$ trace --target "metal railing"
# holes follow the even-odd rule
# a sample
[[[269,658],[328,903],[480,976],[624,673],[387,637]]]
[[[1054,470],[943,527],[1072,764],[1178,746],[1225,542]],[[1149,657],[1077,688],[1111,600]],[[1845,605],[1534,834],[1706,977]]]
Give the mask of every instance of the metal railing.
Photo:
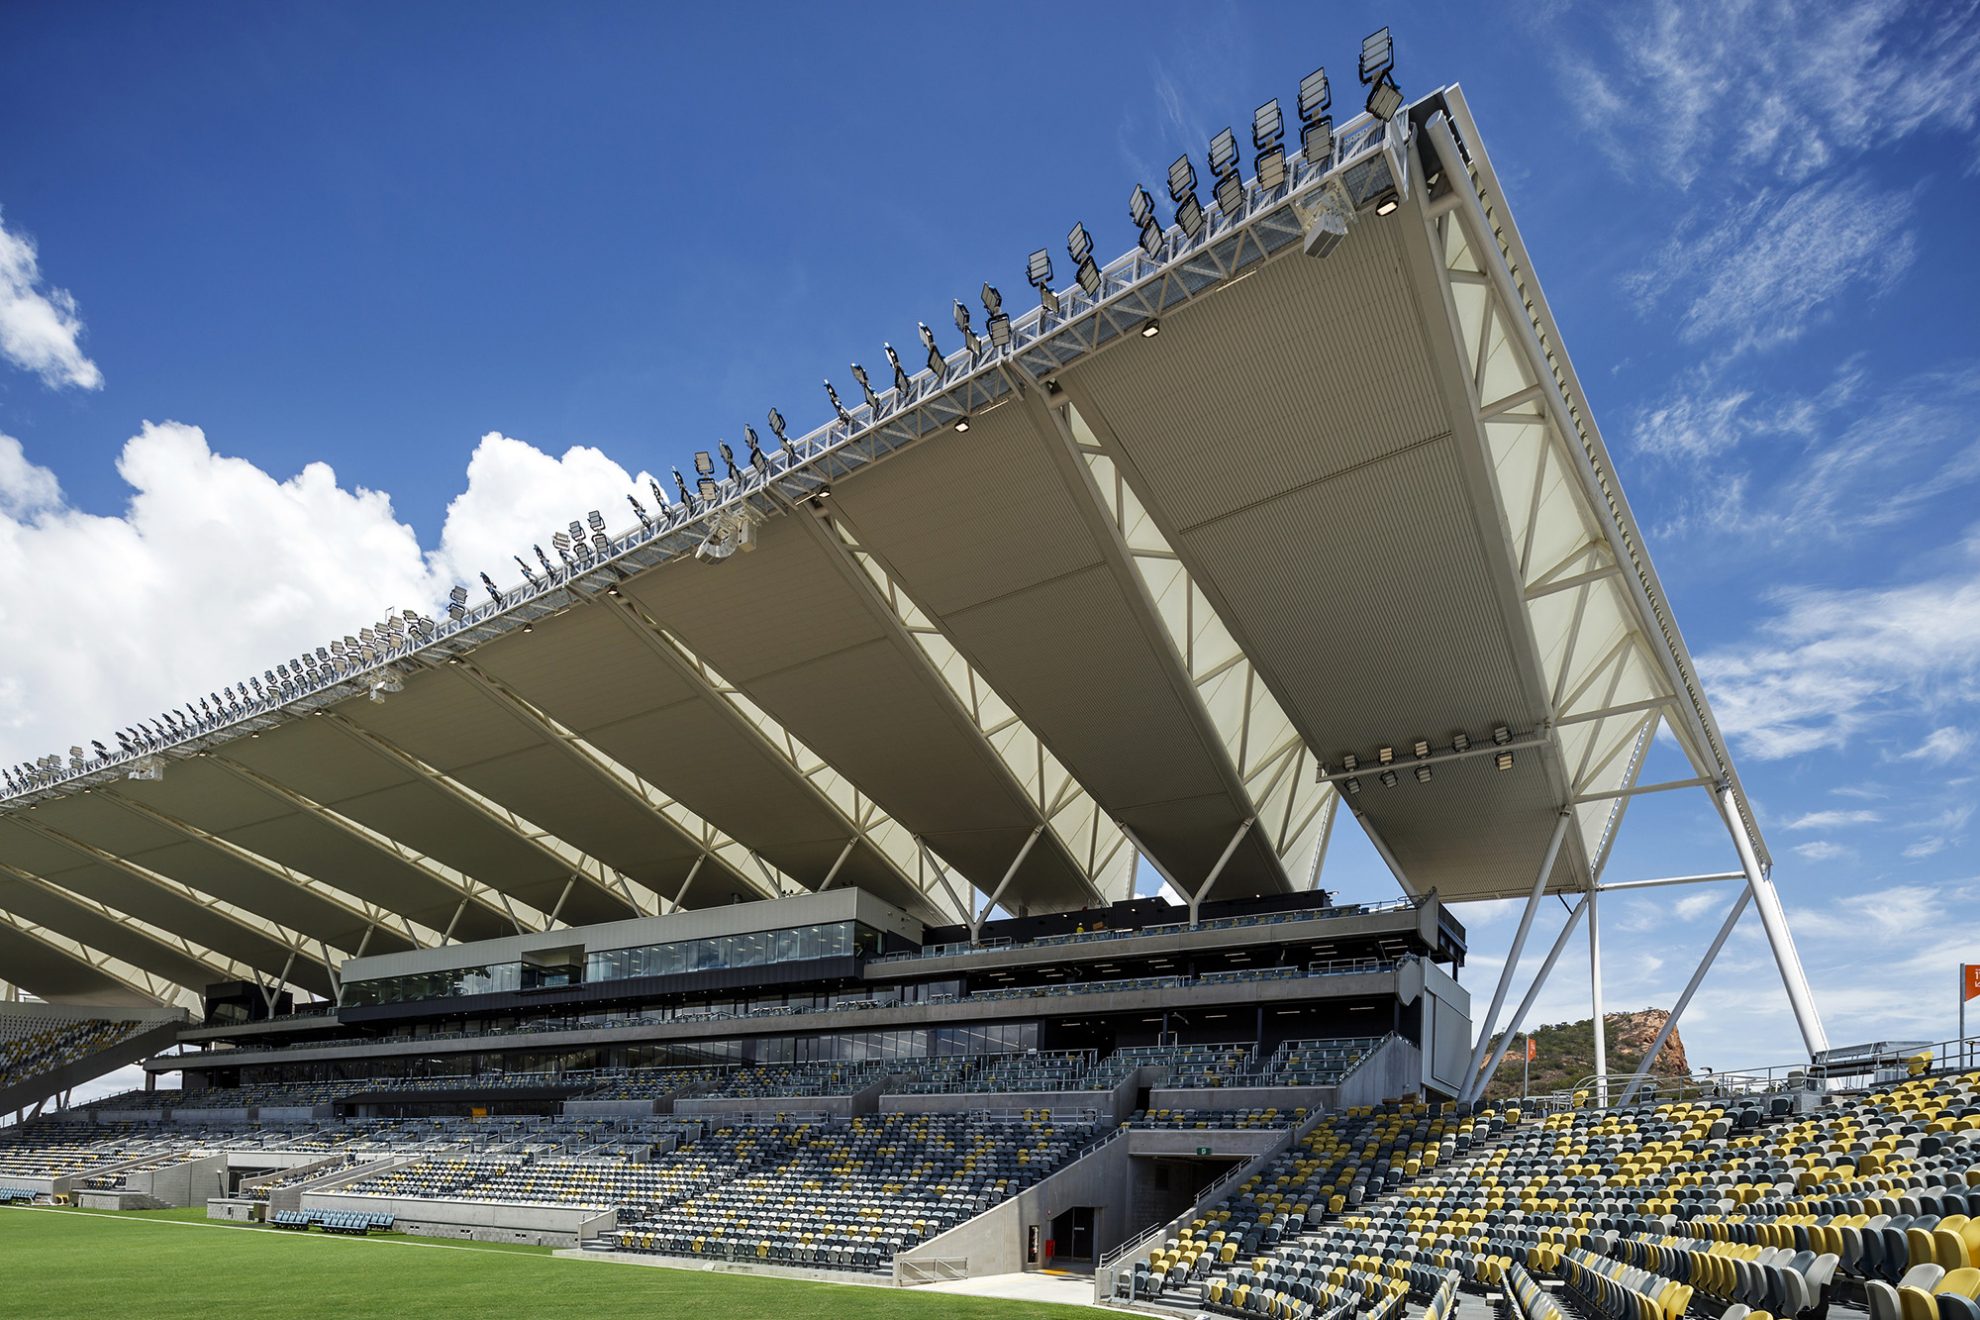
[[[1980,1069],[1980,1035],[1937,1041],[1882,1041],[1827,1051],[1814,1061],[1701,1071],[1680,1075],[1649,1073],[1630,1105],[1709,1099],[1736,1099],[1799,1093],[1826,1094],[1848,1092],[1907,1079],[1919,1059],[1926,1074]],[[1596,1106],[1602,1078],[1592,1074],[1561,1091],[1527,1097],[1520,1103],[1553,1110]],[[1606,1077],[1610,1107],[1620,1107],[1634,1072],[1611,1071]]]

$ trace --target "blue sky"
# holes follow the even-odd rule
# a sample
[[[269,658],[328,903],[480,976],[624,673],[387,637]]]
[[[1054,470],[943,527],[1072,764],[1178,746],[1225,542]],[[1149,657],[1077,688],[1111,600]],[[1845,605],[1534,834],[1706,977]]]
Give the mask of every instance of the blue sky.
[[[685,12],[657,6],[6,6],[0,18],[0,470],[0,758],[65,747],[489,569],[542,533],[780,406],[804,430],[825,414],[817,380],[905,341],[984,280],[1021,291],[1023,256],[1083,219],[1108,253],[1131,245],[1125,196],[1166,166],[1324,62],[1346,83],[1361,35],[1393,22],[1405,92],[1462,82],[1759,809],[1816,989],[1837,1041],[1952,1033],[1954,962],[1980,959],[1980,868],[1970,859],[1980,727],[1980,269],[1970,241],[1980,184],[1980,18],[1971,4],[1659,3],[1637,6],[934,6]],[[1668,1002],[1732,894],[1711,889],[1606,904],[1605,974],[1612,1008]],[[1693,1055],[1721,1067],[1788,1055],[1786,1012],[1751,917],[1693,1010]],[[1724,834],[1696,803],[1634,808],[1611,878],[1725,866]],[[1356,896],[1389,892],[1374,860],[1348,839],[1328,868],[1332,884]],[[1474,984],[1492,974],[1512,916],[1476,909]],[[1541,1003],[1546,1021],[1586,1002],[1579,942]]]

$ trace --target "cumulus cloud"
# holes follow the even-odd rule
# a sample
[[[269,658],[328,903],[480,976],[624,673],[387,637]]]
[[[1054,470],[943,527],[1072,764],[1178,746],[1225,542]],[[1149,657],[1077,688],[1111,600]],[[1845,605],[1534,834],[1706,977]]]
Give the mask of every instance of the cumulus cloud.
[[[72,386],[92,390],[102,387],[103,378],[98,366],[83,353],[79,343],[83,328],[75,300],[67,290],[47,285],[40,270],[37,248],[25,234],[9,230],[0,216],[0,355],[24,370],[32,371],[51,387]]]
[[[428,553],[384,492],[344,487],[329,464],[313,463],[285,480],[216,450],[198,426],[149,422],[123,446],[116,469],[132,492],[121,513],[96,515],[70,505],[52,472],[30,461],[18,440],[0,434],[0,635],[34,641],[12,649],[0,674],[0,760],[10,763],[60,749],[210,692],[381,617],[388,607],[434,611],[450,586],[485,569],[503,585],[520,579],[508,556],[596,506],[616,532],[632,520],[623,500],[635,479],[594,449],[572,449],[559,458],[497,432],[482,437],[468,465],[463,492],[450,506],[438,547]]]

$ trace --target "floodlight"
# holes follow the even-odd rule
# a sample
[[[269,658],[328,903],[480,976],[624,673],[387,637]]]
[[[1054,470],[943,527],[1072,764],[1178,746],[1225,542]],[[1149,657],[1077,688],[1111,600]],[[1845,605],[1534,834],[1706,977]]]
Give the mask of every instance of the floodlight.
[[[714,469],[712,455],[707,451],[697,451],[694,455],[694,468],[698,476],[704,477],[712,476]]]
[[[1414,774],[1419,783],[1429,783],[1433,776],[1433,766],[1426,764],[1415,766]]]
[[[1350,796],[1360,794],[1362,787],[1360,779],[1351,777],[1342,782],[1342,786]]]
[[[1460,732],[1453,735],[1452,744],[1453,750],[1460,753],[1467,751],[1470,746],[1470,740],[1467,734]]]
[[[1180,205],[1186,197],[1194,196],[1197,180],[1193,166],[1185,153],[1173,162],[1168,171],[1168,189],[1172,202]]]
[[[945,359],[936,342],[932,331],[925,323],[917,322],[918,335],[924,347],[926,364],[929,370],[939,378],[943,375],[946,369]]]
[[[698,492],[704,503],[713,501],[717,498],[718,488],[714,480],[708,477],[701,477],[698,482]]]
[[[1394,770],[1383,770],[1378,777],[1382,785],[1387,788],[1397,787],[1399,780]]]
[[[766,475],[769,469],[769,461],[761,449],[759,437],[752,426],[746,424],[744,428],[745,440],[750,453],[749,461],[751,468],[761,475]]]
[[[605,527],[605,521],[602,514],[599,510],[595,509],[588,512],[586,522],[593,532],[603,531]]]
[[[966,347],[972,358],[980,352],[982,341],[973,330],[969,310],[959,299],[954,302],[953,318],[959,332],[963,337]]]
[[[853,425],[853,418],[843,405],[832,383],[826,378],[824,385],[828,398],[839,421],[843,424],[849,426]]]
[[[1381,746],[1377,752],[1377,758],[1378,764],[1385,766],[1392,764],[1395,757],[1394,748],[1390,746]]]
[[[1283,115],[1278,101],[1275,97],[1255,109],[1252,126],[1253,147],[1262,152],[1283,140],[1284,132]]]
[[[1385,26],[1364,39],[1361,49],[1359,67],[1359,77],[1364,84],[1372,83],[1394,67],[1394,51],[1391,30]]]
[[[1303,125],[1301,133],[1302,155],[1309,165],[1320,167],[1330,163],[1335,147],[1332,117],[1323,115],[1311,122]]]
[[[1430,745],[1427,740],[1418,739],[1413,742],[1412,750],[1414,755],[1420,759],[1430,755]]]
[[[1344,769],[1349,772],[1353,772],[1358,768],[1359,762],[1358,757],[1352,753],[1343,754],[1342,760]]]
[[[969,417],[966,414],[959,417],[956,422],[954,428],[957,433],[966,433],[970,430],[971,424]]]
[[[1492,739],[1495,745],[1503,746],[1509,743],[1512,738],[1510,730],[1506,725],[1495,726],[1492,732]]]
[[[690,503],[690,497],[688,487],[683,476],[677,467],[670,469],[680,498],[680,502],[684,507]]]
[[[449,600],[455,603],[464,604],[467,598],[467,590],[463,585],[457,584],[450,589]]]
[[[1151,339],[1159,335],[1161,328],[1158,318],[1149,318],[1141,327],[1139,333],[1144,339]]]
[[[1391,74],[1385,72],[1370,87],[1365,107],[1371,115],[1385,123],[1391,121],[1403,105],[1403,96]]]
[[[773,407],[768,410],[767,417],[767,423],[778,443],[780,448],[788,448],[788,439],[786,429],[786,422],[780,411]]]
[[[568,525],[568,533],[570,541],[574,548],[581,553],[583,552],[586,538],[583,526],[576,520],[572,520]]]
[[[1136,227],[1142,227],[1156,220],[1153,198],[1144,187],[1137,184],[1130,196],[1130,216]]]
[[[1013,338],[1012,322],[1009,316],[1000,312],[989,319],[987,326],[990,342],[993,347],[1000,348],[1009,346]]]
[[[1176,213],[1176,220],[1189,238],[1194,239],[1200,236],[1204,230],[1206,223],[1205,214],[1198,200],[1192,195],[1184,198],[1178,205]]]
[[[1226,127],[1213,137],[1210,144],[1208,161],[1213,176],[1219,178],[1236,172],[1241,161],[1235,137],[1230,128]]]
[[[1084,292],[1091,298],[1098,299],[1101,294],[1103,283],[1101,272],[1090,256],[1079,262],[1076,272],[1077,281]]]
[[[592,545],[597,554],[602,557],[610,553],[611,543],[605,532],[594,532],[591,537]]]
[[[1151,259],[1159,258],[1163,237],[1161,229],[1157,222],[1152,219],[1140,227],[1138,238],[1139,244],[1145,254]]]
[[[988,315],[994,317],[1002,313],[1002,296],[995,286],[985,282],[982,287],[981,294],[981,299]]]
[[[879,413],[879,398],[871,386],[869,377],[863,366],[855,362],[849,366],[852,373],[863,394],[865,402],[874,415]]]
[[[1494,759],[1495,768],[1500,771],[1506,771],[1511,769],[1514,763],[1514,753],[1509,750],[1501,750],[1495,754]]]
[[[885,352],[892,369],[894,384],[901,401],[905,401],[910,392],[911,382],[894,347],[889,342],[884,344]]]
[[[526,580],[532,587],[538,584],[538,578],[519,555],[513,555],[514,559]]]
[[[626,497],[643,529],[650,528],[651,523],[645,508],[634,494],[628,493]],[[518,556],[518,564],[522,562]],[[525,572],[527,576],[527,569],[525,565]]]
[[[1214,195],[1218,206],[1227,217],[1236,218],[1242,210],[1244,201],[1244,188],[1240,175],[1235,172],[1219,176],[1214,187]]]
[[[1269,191],[1282,186],[1287,178],[1287,157],[1283,145],[1274,144],[1257,155],[1255,163],[1258,182],[1261,188]]]
[[[539,543],[533,545],[534,551],[546,574],[554,575],[555,570]]]
[[[1053,267],[1048,249],[1040,249],[1031,253],[1027,265],[1027,280],[1033,287],[1043,290],[1049,287],[1053,278]]]
[[[1392,214],[1399,208],[1400,202],[1399,196],[1394,190],[1390,190],[1381,197],[1376,204],[1375,211],[1378,216],[1387,216]]]
[[[1090,257],[1094,245],[1091,237],[1082,222],[1076,222],[1068,234],[1067,247],[1070,256],[1077,263]]]

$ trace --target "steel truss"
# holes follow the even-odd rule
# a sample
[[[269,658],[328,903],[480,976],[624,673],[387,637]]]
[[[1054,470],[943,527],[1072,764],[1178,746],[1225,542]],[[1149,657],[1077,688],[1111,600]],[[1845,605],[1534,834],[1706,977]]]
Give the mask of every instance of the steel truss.
[[[1565,804],[1577,817],[1586,870],[1593,1017],[1599,1097],[1607,1103],[1608,1077],[1602,1010],[1598,901],[1602,874],[1627,807],[1639,795],[1702,788],[1727,827],[1750,899],[1758,906],[1782,980],[1811,1057],[1827,1049],[1827,1041],[1775,890],[1761,837],[1675,625],[1663,607],[1663,593],[1590,417],[1547,307],[1462,97],[1453,88],[1421,129],[1447,192],[1418,211],[1458,358],[1465,366],[1465,410],[1486,458],[1487,489],[1504,518],[1531,636],[1565,638],[1544,656],[1551,736],[1568,774]],[[1691,778],[1638,786],[1643,755],[1664,721],[1696,771]],[[1545,891],[1542,884],[1529,898],[1491,1010],[1481,1024],[1467,1096],[1481,1095],[1492,1070],[1477,1071],[1530,921]],[[1671,1015],[1667,1036],[1746,904],[1736,906]],[[1536,995],[1552,966],[1551,954],[1528,994]],[[1672,877],[1657,884],[1723,877]]]
[[[826,553],[902,654],[909,656],[931,690],[939,694],[957,718],[984,747],[1033,816],[1035,829],[999,883],[984,892],[1000,898],[1042,832],[1059,849],[1094,901],[1104,904],[1132,893],[1135,850],[1123,832],[1049,750],[1041,738],[972,666],[944,629],[908,595],[878,557],[866,549],[855,525],[837,508],[821,507],[799,520],[816,546]],[[978,913],[972,899],[962,915],[977,930],[994,901]]]
[[[809,887],[818,890],[829,888],[854,847],[864,844],[904,884],[935,901],[921,873],[920,850],[911,834],[847,777],[813,751],[747,695],[720,674],[681,639],[643,611],[631,597],[601,594],[587,597],[627,629],[634,638],[714,709],[741,735],[765,752],[820,806],[837,817],[847,830],[847,845],[826,875],[813,879]]]

